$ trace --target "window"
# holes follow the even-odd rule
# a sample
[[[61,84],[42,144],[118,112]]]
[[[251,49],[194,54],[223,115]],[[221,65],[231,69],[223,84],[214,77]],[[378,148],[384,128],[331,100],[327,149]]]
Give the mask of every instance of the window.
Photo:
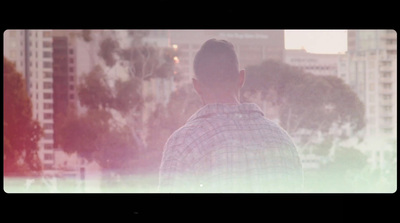
[[[53,124],[51,123],[44,123],[43,126],[44,129],[51,129],[49,130],[53,129]]]
[[[52,73],[50,72],[44,72],[44,78],[52,78]]]
[[[72,90],[74,90],[74,85],[70,85],[69,89]]]
[[[391,83],[384,83],[383,86],[383,88],[387,89],[391,89],[392,85]]]
[[[391,76],[391,72],[385,72],[381,74],[383,75],[382,76],[385,78],[390,78]]]
[[[43,88],[46,89],[52,89],[53,87],[53,83],[51,82],[44,82]]]
[[[383,110],[386,111],[391,111],[392,110],[392,106],[383,106]]]
[[[44,51],[43,53],[43,57],[46,58],[52,58],[52,52],[48,51]]]
[[[53,144],[49,143],[45,143],[44,145],[44,149],[53,149]]]
[[[69,67],[69,72],[73,72],[74,71],[73,67]]]
[[[43,43],[43,47],[48,48],[48,47],[52,47],[52,42],[48,41],[44,41]]]
[[[72,93],[69,98],[72,100],[74,99],[74,95]]]
[[[51,31],[44,31],[43,33],[43,37],[51,37],[52,36],[51,33],[52,35]]]
[[[74,50],[72,49],[70,49],[69,52],[69,54],[73,54]]]
[[[74,81],[74,76],[70,76],[70,81]]]
[[[73,57],[72,59],[71,57],[69,60],[70,63],[73,63],[74,61]]]
[[[53,114],[51,113],[44,113],[44,119],[52,119],[53,118]]]
[[[43,67],[46,68],[52,68],[53,64],[54,63],[50,62],[45,61],[44,63],[43,61]]]
[[[383,94],[382,97],[384,100],[391,100],[392,99],[392,95],[390,94]]]
[[[51,103],[44,103],[44,109],[52,109],[53,108],[53,104]]]
[[[54,155],[52,154],[44,154],[44,159],[47,160],[53,160],[54,159]]]
[[[44,139],[48,139],[49,140],[53,139],[53,134],[51,133],[45,133],[44,135]]]
[[[43,95],[44,99],[52,99],[52,93],[44,93]]]

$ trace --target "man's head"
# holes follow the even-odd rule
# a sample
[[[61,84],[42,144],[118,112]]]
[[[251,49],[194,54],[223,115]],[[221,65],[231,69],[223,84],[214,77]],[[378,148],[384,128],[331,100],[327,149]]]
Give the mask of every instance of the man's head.
[[[239,66],[237,56],[234,50],[234,46],[230,42],[223,40],[210,39],[204,43],[194,58],[194,69],[195,77],[193,81],[194,86],[199,95],[209,101],[213,101],[213,97],[220,101],[224,101],[226,97],[237,96],[240,89],[244,83],[244,70],[239,71]]]

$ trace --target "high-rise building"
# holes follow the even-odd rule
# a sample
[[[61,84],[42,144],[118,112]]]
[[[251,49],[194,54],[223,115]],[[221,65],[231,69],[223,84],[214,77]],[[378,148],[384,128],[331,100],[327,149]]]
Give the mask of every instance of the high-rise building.
[[[32,118],[38,120],[44,131],[44,136],[39,140],[38,145],[39,149],[38,154],[43,166],[43,174],[46,176],[75,178],[79,190],[82,189],[92,191],[93,181],[95,185],[98,180],[94,180],[93,176],[99,173],[99,166],[95,163],[90,163],[77,155],[69,156],[62,150],[58,144],[56,134],[59,134],[56,127],[60,122],[60,114],[66,114],[68,109],[73,109],[78,107],[77,88],[77,66],[77,51],[81,45],[77,45],[77,34],[81,31],[67,30],[8,30],[4,32],[4,56],[16,64],[17,70],[22,73],[26,81],[27,90],[32,103]],[[81,64],[80,68],[86,68]],[[91,180],[87,181],[88,176]],[[83,63],[87,63],[86,59]]]
[[[366,112],[365,114],[366,122],[365,142],[361,149],[368,155],[368,160],[373,168],[385,169],[385,165],[390,165],[384,160],[396,153],[396,149],[389,143],[393,140],[397,140],[397,33],[393,30],[348,30],[348,52],[339,58],[338,67],[339,77],[344,79],[364,103]]]
[[[53,93],[54,103],[53,107],[54,111],[54,123],[55,129],[54,148],[60,148],[57,135],[57,131],[61,122],[62,116],[66,116],[68,109],[77,109],[77,102],[76,87],[77,83],[76,72],[76,54],[74,38],[69,31],[64,31],[58,30],[53,32],[53,45],[52,43],[53,51]]]
[[[347,54],[340,57],[338,65],[338,73],[350,86],[364,103],[366,108],[366,136],[386,136],[394,138],[397,137],[397,33],[393,30],[348,30],[348,50]]]
[[[28,93],[31,99],[33,119],[38,120],[44,131],[44,135],[39,141],[39,156],[42,161],[44,170],[51,170],[54,166],[55,162],[54,157],[54,149],[58,147],[55,141],[55,125],[59,124],[56,115],[66,113],[68,107],[76,103],[76,96],[75,89],[76,82],[74,45],[70,43],[68,31],[38,30],[7,30],[4,34],[4,56],[16,63],[17,70],[22,73],[26,80]]]
[[[38,141],[39,149],[39,156],[42,161],[44,170],[50,170],[54,163],[54,122],[53,118],[54,114],[53,105],[53,46],[52,44],[53,40],[51,30],[8,30],[4,32],[4,56],[16,63],[17,70],[22,73],[25,78],[27,85],[27,90],[32,102],[32,110],[33,118],[39,121],[44,131],[44,136]]]

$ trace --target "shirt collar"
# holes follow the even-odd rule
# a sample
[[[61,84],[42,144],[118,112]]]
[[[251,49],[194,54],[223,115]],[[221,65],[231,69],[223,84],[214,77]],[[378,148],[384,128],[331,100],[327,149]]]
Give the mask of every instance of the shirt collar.
[[[226,103],[216,103],[212,104],[208,104],[199,109],[198,111],[189,118],[187,122],[193,121],[193,120],[201,118],[209,117],[215,115],[233,114],[250,115],[264,115],[262,111],[259,107],[259,106],[253,103],[232,104]]]

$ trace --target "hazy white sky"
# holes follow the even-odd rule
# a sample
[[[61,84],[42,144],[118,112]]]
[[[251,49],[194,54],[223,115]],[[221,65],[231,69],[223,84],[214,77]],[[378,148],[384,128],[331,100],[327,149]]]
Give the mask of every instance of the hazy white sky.
[[[347,51],[347,30],[285,30],[285,49],[299,49],[304,48],[307,52],[314,53],[343,53]]]

